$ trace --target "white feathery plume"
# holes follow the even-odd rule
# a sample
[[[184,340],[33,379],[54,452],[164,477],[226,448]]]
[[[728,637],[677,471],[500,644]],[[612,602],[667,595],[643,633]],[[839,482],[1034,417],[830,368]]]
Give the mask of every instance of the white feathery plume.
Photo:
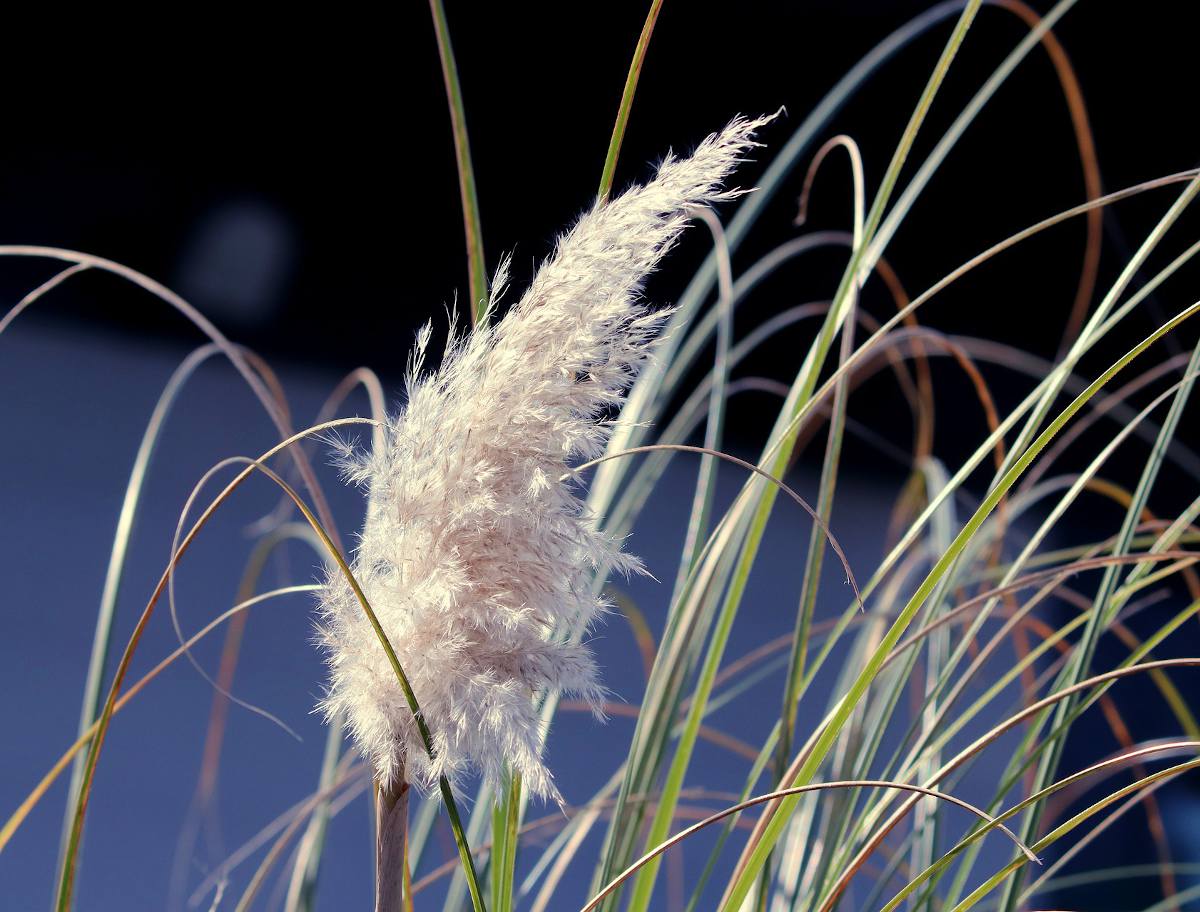
[[[595,570],[637,571],[641,565],[591,522],[572,482],[560,480],[571,466],[601,454],[610,433],[610,418],[647,357],[666,311],[647,310],[640,297],[641,284],[686,226],[690,209],[737,195],[720,187],[767,119],[739,119],[701,143],[690,158],[666,157],[653,180],[591,210],[565,235],[506,318],[452,341],[437,372],[420,376],[429,330],[422,330],[410,363],[407,408],[385,428],[383,446],[353,462],[348,475],[369,490],[368,516],[351,566],[407,674],[434,742],[429,756],[392,667],[347,582],[334,571],[321,593],[319,638],[327,652],[331,680],[323,706],[330,718],[340,714],[384,787],[407,781],[429,790],[445,775],[453,784],[472,769],[497,783],[506,764],[521,775],[525,790],[561,801],[542,756],[543,737],[534,697],[543,691],[570,694],[600,706],[604,694],[591,653],[580,639],[605,607],[588,585]],[[491,308],[503,287],[505,266],[494,285]]]

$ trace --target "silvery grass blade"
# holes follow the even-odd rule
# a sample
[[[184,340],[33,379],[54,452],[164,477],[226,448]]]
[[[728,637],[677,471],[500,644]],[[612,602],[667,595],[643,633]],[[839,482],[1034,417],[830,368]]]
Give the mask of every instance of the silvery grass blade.
[[[111,646],[112,625],[127,553],[133,533],[141,495],[160,433],[179,393],[191,375],[207,358],[219,353],[219,347],[210,343],[189,354],[170,377],[155,405],[140,442],[122,501],[105,576],[85,681],[77,736],[82,737],[92,726],[100,709],[104,673]],[[62,864],[83,774],[83,756],[78,756],[72,765],[60,838],[58,865]]]

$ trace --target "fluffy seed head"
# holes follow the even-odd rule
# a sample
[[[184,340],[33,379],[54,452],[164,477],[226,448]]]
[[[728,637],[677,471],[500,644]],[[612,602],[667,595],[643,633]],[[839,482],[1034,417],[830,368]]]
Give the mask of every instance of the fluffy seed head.
[[[330,683],[323,707],[330,717],[341,715],[381,781],[391,784],[402,778],[429,789],[444,775],[453,783],[472,770],[498,782],[505,764],[522,775],[524,787],[537,796],[560,798],[542,758],[543,736],[534,698],[545,691],[571,694],[599,707],[603,694],[591,653],[580,640],[605,607],[590,585],[596,572],[635,571],[640,565],[590,521],[572,483],[559,480],[572,465],[601,454],[610,430],[610,418],[644,362],[666,312],[647,310],[639,296],[643,281],[685,227],[690,209],[735,195],[720,188],[764,120],[739,119],[702,142],[689,159],[665,158],[652,181],[586,213],[567,234],[504,319],[452,340],[438,371],[421,375],[429,327],[419,335],[409,374],[407,408],[386,427],[383,446],[359,457],[348,472],[368,490],[368,512],[352,568],[407,673],[435,745],[430,757],[383,650],[345,579],[332,571],[321,593],[319,637],[328,655]],[[504,283],[504,266],[493,291],[493,305]]]

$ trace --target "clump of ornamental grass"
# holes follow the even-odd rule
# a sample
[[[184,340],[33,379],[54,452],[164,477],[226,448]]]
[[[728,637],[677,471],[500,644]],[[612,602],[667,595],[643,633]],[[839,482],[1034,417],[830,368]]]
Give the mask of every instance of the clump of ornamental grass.
[[[441,3],[430,3],[442,55],[462,184],[474,325],[452,335],[437,368],[427,368],[430,328],[417,335],[402,409],[388,413],[377,377],[363,368],[340,383],[315,426],[295,433],[269,370],[164,287],[117,263],[64,250],[1,247],[0,254],[50,257],[68,264],[0,320],[0,332],[56,285],[89,268],[119,274],[182,311],[212,340],[182,363],[156,407],[130,478],[101,605],[78,738],[0,831],[0,850],[73,758],[56,908],[68,912],[92,778],[112,715],[221,622],[231,620],[192,810],[176,855],[181,900],[198,839],[216,826],[214,793],[229,687],[247,608],[304,590],[319,598],[318,636],[328,662],[328,741],[314,793],[208,871],[188,900],[221,909],[243,862],[268,843],[235,906],[241,912],[260,900],[273,868],[286,867],[274,891],[288,912],[315,908],[327,822],[367,789],[375,793],[376,906],[382,912],[432,907],[429,890],[446,879],[444,912],[566,909],[642,912],[659,908],[760,910],[1039,908],[1071,882],[1154,882],[1164,912],[1195,898],[1168,836],[1160,788],[1200,767],[1200,724],[1173,677],[1200,660],[1159,654],[1200,611],[1196,491],[1164,518],[1147,509],[1170,462],[1195,480],[1200,461],[1178,438],[1200,366],[1200,344],[1125,376],[1200,311],[1191,294],[1145,334],[1125,322],[1200,253],[1193,240],[1163,266],[1154,258],[1200,193],[1200,173],[1191,169],[1102,196],[1082,93],[1052,28],[1073,4],[1062,0],[1041,17],[1019,0],[995,4],[1029,28],[900,188],[916,138],[979,9],[976,0],[937,4],[884,40],[802,121],[726,224],[710,207],[740,195],[723,186],[766,120],[737,119],[684,158],[667,157],[650,182],[609,199],[622,134],[661,0],[653,1],[630,71],[595,206],[573,226],[503,318],[506,267],[487,285],[462,101]],[[1048,52],[1070,107],[1085,178],[1086,201],[996,242],[911,297],[884,252],[938,168],[1015,67],[1040,46]],[[222,352],[259,398],[283,442],[256,458],[227,460],[242,469],[181,538],[104,692],[105,658],[124,558],[150,456],[174,398],[197,365]],[[922,308],[956,281],[1016,245],[1075,217],[1087,221],[1088,245],[1074,302],[1064,302],[1062,351],[1053,363],[988,340],[936,332]],[[265,476],[284,492],[286,507],[263,521],[233,606],[131,687],[123,686],[134,651],[177,562],[211,516],[251,475]],[[955,24],[871,197],[861,149],[845,134],[824,138],[832,116],[888,58],[932,28]],[[606,582],[643,571],[622,545],[671,458],[687,450],[702,458],[675,585],[649,622],[634,604],[609,605]],[[799,602],[786,608],[788,633],[731,660],[725,656],[778,494],[804,507],[812,532],[794,548]],[[853,573],[832,532],[845,441],[855,436],[906,467],[880,557]],[[854,206],[847,232],[804,232],[736,271],[733,255],[771,196],[792,185],[806,197],[819,164],[835,149],[849,157]],[[633,715],[628,754],[603,787],[572,806],[544,760],[548,727],[565,696],[574,710]],[[733,313],[776,268],[819,247],[843,251],[846,265],[837,287],[736,334]],[[366,521],[347,551],[301,440],[370,423],[370,446],[341,446],[342,469],[366,493]],[[645,656],[646,682],[639,706],[608,706],[587,633],[609,609],[627,616]],[[938,453],[931,362],[941,357],[968,376],[985,429],[965,458]],[[1098,281],[1101,208],[1164,187],[1175,195],[1105,288]],[[640,296],[644,281],[698,213],[714,249],[674,307],[655,307]],[[884,369],[914,414],[911,453],[853,421],[852,393]],[[1140,814],[1155,865],[1078,873],[1067,868],[1108,826]],[[777,395],[782,406],[754,461],[720,452],[726,404],[744,393]],[[329,567],[320,582],[253,594],[267,559],[286,540],[308,543]],[[1175,726],[1161,736],[1134,735],[1109,691],[1135,676],[1149,680]],[[791,383],[741,372],[764,341],[807,326]],[[1084,766],[1067,768],[1066,737],[1086,711],[1102,715],[1113,741]],[[712,715],[750,691],[778,711],[768,730],[725,733]],[[1084,495],[1110,497],[1120,513],[1114,525],[1065,536],[1062,519]],[[802,447],[823,444],[813,505],[785,483]],[[714,837],[703,865],[693,853],[665,899],[658,866],[700,833]],[[987,385],[989,361],[1030,379],[1024,399],[1001,410]],[[726,509],[714,508],[715,459],[733,462],[748,478]],[[696,757],[702,740],[744,764],[744,776],[718,782]],[[1121,485],[1106,477],[1116,450],[1144,443],[1136,477]],[[836,552],[850,588],[832,598],[819,584],[827,550]],[[332,419],[357,385],[369,391],[373,419]],[[439,864],[431,834],[444,808],[459,857]],[[1185,590],[1183,606],[1143,629],[1129,622]],[[1090,428],[1113,419],[1098,449],[1068,467]],[[709,374],[690,392],[683,383],[711,351]],[[877,276],[889,290],[888,311],[873,312]],[[1097,647],[1108,639],[1124,650],[1115,662]],[[531,795],[551,806],[533,818]],[[808,178],[787,182],[807,159]],[[342,752],[347,730],[359,752]]]

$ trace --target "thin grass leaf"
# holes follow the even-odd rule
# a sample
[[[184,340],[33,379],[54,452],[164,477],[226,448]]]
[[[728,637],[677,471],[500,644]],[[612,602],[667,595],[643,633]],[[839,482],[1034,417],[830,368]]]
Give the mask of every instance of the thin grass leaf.
[[[472,324],[485,320],[489,298],[488,281],[483,245],[476,180],[472,160],[459,75],[442,0],[429,0],[451,121],[459,183],[468,266],[469,292],[470,297],[468,311]]]
[[[612,188],[616,167],[647,49],[664,0],[652,0],[648,13],[636,46],[627,76],[612,133],[607,151],[597,195],[598,201],[602,203],[607,201]]]

